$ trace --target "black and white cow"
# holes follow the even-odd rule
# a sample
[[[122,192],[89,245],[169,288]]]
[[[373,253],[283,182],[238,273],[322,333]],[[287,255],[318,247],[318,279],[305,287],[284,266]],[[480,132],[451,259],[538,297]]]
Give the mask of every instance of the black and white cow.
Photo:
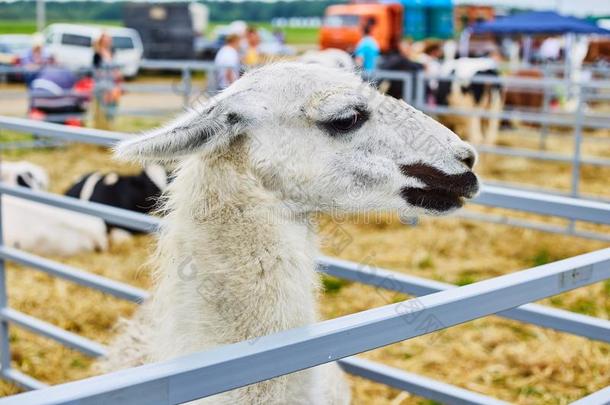
[[[168,184],[168,176],[166,171],[161,165],[148,165],[140,174],[128,176],[120,175],[115,172],[105,173],[96,172],[88,174],[83,177],[66,191],[65,195],[72,197],[125,209],[141,213],[150,213],[156,206],[157,200]],[[134,233],[139,233],[133,229],[107,224],[110,230],[118,228]]]
[[[393,53],[384,57],[379,66],[379,70],[384,70],[401,72],[405,72],[411,75],[411,83],[415,83],[417,73],[424,70],[424,65],[410,60],[399,53]],[[395,79],[383,79],[379,85],[379,90],[386,94],[398,99],[405,99],[407,95],[403,94],[404,91],[403,80]],[[410,98],[415,98],[416,86],[412,85]]]
[[[454,80],[439,80],[437,88],[434,93],[435,102],[440,106],[447,106],[458,109],[469,110],[482,110],[498,114],[503,108],[502,85],[495,83],[483,83],[472,80],[482,76],[500,77],[497,62],[491,58],[460,58],[444,62],[441,71],[441,77],[451,76]],[[474,144],[483,144],[494,145],[497,141],[500,119],[475,116],[459,115],[441,116],[442,122],[468,141]]]

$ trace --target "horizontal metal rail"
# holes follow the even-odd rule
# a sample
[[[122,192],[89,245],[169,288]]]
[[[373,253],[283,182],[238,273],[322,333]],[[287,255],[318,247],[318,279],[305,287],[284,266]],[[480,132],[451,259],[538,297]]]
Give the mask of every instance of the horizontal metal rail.
[[[138,303],[145,301],[149,297],[149,293],[144,290],[94,274],[80,270],[76,268],[15,249],[5,246],[0,246],[0,258],[42,271],[48,274],[86,286],[122,299]]]
[[[10,381],[25,390],[31,390],[42,389],[48,387],[48,385],[37,380],[13,368],[9,368],[8,370],[0,370],[0,375],[1,377]]]
[[[127,83],[122,86],[126,91],[131,92],[138,93],[142,93],[157,92],[155,93],[164,92],[169,92],[176,91],[180,86],[172,84],[156,83]]]
[[[610,205],[608,203],[534,192],[497,186],[485,185],[479,195],[473,199],[473,203],[493,207],[511,209],[549,216],[608,225],[610,224]]]
[[[340,278],[405,294],[417,296],[423,296],[446,290],[458,288],[458,286],[405,274],[369,265],[365,265],[325,256],[321,256],[318,260],[321,272]],[[501,317],[524,322],[605,342],[610,343],[610,321],[535,304],[528,304],[496,314]]]
[[[139,67],[141,69],[177,70],[178,71],[186,70],[197,71],[213,71],[217,69],[216,65],[212,62],[199,61],[195,60],[155,60],[145,59],[140,62]]]
[[[516,110],[492,111],[478,108],[470,109],[441,106],[432,106],[425,103],[416,103],[415,107],[428,114],[437,115],[452,115],[478,117],[492,119],[501,119],[562,126],[573,127],[576,120],[576,114],[567,114],[528,112]],[[588,128],[605,129],[610,127],[610,119],[596,115],[583,115],[582,126]]]
[[[10,186],[0,183],[0,194],[5,194],[56,207],[70,210],[94,216],[99,217],[110,223],[127,227],[144,232],[151,232],[157,229],[159,225],[159,219],[152,216],[93,202],[78,199],[40,191],[35,191],[26,187]]]
[[[479,153],[516,157],[558,162],[573,164],[574,159],[571,155],[542,151],[537,151],[529,149],[480,145],[474,145]],[[579,161],[583,165],[601,166],[605,167],[610,166],[610,159],[606,159],[598,157],[581,157]]]
[[[129,136],[119,133],[89,128],[86,129],[26,119],[6,116],[0,116],[0,128],[20,132],[27,132],[35,135],[55,138],[67,141],[81,142],[106,146],[111,146],[120,140],[129,139]]]
[[[104,346],[93,341],[62,329],[56,326],[10,308],[2,308],[0,311],[0,318],[14,324],[27,329],[42,336],[48,337],[61,343],[66,346],[76,349],[87,355],[95,357],[106,355],[106,350]]]
[[[517,128],[502,129],[501,133],[511,135],[520,136],[540,139],[540,133],[534,132],[533,129],[525,131],[521,128],[515,127]],[[587,135],[583,134],[582,139],[583,143],[585,142],[596,143],[606,143],[610,142],[610,137],[600,137],[592,135]],[[553,137],[562,138],[565,140],[573,138],[574,135],[573,132],[567,132],[553,131],[549,130],[545,135],[548,137]]]
[[[416,73],[399,71],[385,70],[379,69],[374,71],[369,74],[372,78],[377,79],[398,80],[403,81],[410,81],[415,79]]]
[[[491,397],[479,394],[451,385],[418,375],[410,373],[388,366],[359,358],[351,357],[338,361],[342,368],[348,373],[404,391],[433,400],[452,405],[508,405],[508,403]]]
[[[186,356],[163,362],[151,364],[6,398],[0,404],[53,404],[76,403],[83,405],[97,403],[130,404],[177,404],[212,395],[353,355],[358,353],[430,333],[518,306],[610,278],[610,249],[605,249],[523,271],[502,276],[469,285],[291,330]]]
[[[610,386],[609,386],[601,390],[591,394],[572,403],[572,405],[610,405]]]
[[[572,197],[570,193],[561,189],[555,188],[550,188],[533,184],[519,183],[515,183],[503,181],[488,180],[484,183],[489,186],[492,186],[510,190],[524,191],[566,197]],[[596,194],[592,194],[580,193],[578,199],[583,199],[587,201],[591,201],[605,203],[610,203],[610,199]]]
[[[601,241],[610,242],[610,234],[606,233],[586,231],[577,228],[568,224],[564,226],[547,224],[541,222],[519,219],[505,215],[497,215],[478,212],[466,209],[464,209],[454,214],[457,217],[469,220],[480,221],[509,226],[540,231],[550,233],[567,235]]]

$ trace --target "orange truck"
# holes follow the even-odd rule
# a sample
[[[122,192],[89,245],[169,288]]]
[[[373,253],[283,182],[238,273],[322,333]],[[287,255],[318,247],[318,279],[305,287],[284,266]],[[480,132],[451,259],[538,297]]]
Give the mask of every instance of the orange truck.
[[[371,24],[372,28],[371,34],[376,40],[383,54],[398,48],[402,36],[403,24],[403,6],[399,4],[342,4],[327,7],[320,33],[320,49],[337,48],[352,53],[363,35],[363,29],[367,24]]]

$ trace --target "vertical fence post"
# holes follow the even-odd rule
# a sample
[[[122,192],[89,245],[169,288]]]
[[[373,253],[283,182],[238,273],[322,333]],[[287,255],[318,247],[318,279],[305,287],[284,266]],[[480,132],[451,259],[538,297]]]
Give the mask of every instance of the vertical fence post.
[[[192,90],[192,77],[190,69],[187,67],[182,68],[182,79],[183,101],[183,107],[188,107],[190,102],[190,98]]]
[[[3,375],[10,369],[11,361],[11,357],[9,343],[9,326],[6,320],[2,319],[0,322],[0,371]],[[5,260],[0,257],[0,311],[7,307],[8,303],[7,294]],[[0,193],[0,246],[4,245],[3,244],[2,211],[2,196]]]
[[[413,79],[413,75],[410,73],[406,73],[404,76],[403,84],[402,88],[403,94],[403,99],[406,103],[411,104],[412,104],[412,99]]]
[[[551,91],[549,91],[546,81],[549,77],[549,70],[548,65],[545,65],[543,69],[543,106],[543,113],[546,117],[548,115],[550,107]],[[549,131],[548,122],[541,123],[542,124],[539,142],[539,149],[543,150],[546,149],[546,143]]]
[[[586,85],[583,83],[578,83],[578,91],[575,91],[575,94],[578,99],[575,121],[574,132],[574,145],[572,169],[571,188],[570,196],[579,197],[579,189],[581,170],[581,148],[583,133],[584,115],[584,111],[587,94]],[[568,233],[573,234],[575,230],[575,221],[571,220],[568,225]]]
[[[211,68],[206,68],[206,92],[208,96],[212,96],[216,94],[218,91],[218,87],[216,73],[216,67],[209,67]]]
[[[416,75],[416,88],[415,103],[415,107],[423,110],[425,106],[425,77],[423,71],[418,71]]]
[[[584,111],[587,93],[585,85],[581,83],[579,86],[579,92],[577,92],[578,101],[575,120],[574,133],[574,148],[572,172],[571,194],[574,198],[579,196],[579,188],[581,164],[581,148],[583,133],[584,115]]]

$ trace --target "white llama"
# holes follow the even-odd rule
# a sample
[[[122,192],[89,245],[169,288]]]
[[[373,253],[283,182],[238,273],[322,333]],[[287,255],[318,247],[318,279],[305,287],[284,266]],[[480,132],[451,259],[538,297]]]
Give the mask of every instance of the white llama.
[[[368,210],[401,210],[412,216],[420,214],[441,214],[454,210],[478,190],[478,180],[471,171],[475,158],[474,150],[446,128],[403,102],[379,94],[352,73],[315,64],[279,63],[251,71],[211,101],[165,127],[117,146],[120,157],[138,160],[179,160],[179,166],[167,193],[166,215],[155,262],[158,268],[154,297],[126,326],[101,367],[104,371],[162,360],[317,322],[316,299],[320,287],[315,263],[317,252],[315,231],[309,226],[309,215],[315,212],[352,212]],[[349,404],[350,391],[336,362],[203,399],[197,403],[226,404]]]

